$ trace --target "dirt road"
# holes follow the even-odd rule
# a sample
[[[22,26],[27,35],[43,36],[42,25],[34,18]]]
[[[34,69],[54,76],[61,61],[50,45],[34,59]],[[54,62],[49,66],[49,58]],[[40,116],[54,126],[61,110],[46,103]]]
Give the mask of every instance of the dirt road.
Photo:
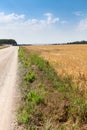
[[[17,70],[18,54],[18,47],[14,47],[13,46],[3,49],[0,50],[0,130],[11,130],[11,126],[9,125],[11,125],[12,117],[13,113],[12,112],[14,105],[14,100],[16,88],[16,82]]]

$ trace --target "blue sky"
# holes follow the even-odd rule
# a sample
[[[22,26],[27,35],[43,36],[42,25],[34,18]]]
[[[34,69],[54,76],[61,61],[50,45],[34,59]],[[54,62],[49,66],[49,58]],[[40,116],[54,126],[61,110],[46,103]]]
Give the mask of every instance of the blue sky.
[[[86,37],[87,31],[87,0],[5,0],[7,1],[1,0],[0,3],[0,38],[14,38],[19,44],[30,43],[36,43],[34,44],[41,43],[60,43],[79,40],[87,40],[87,35]]]

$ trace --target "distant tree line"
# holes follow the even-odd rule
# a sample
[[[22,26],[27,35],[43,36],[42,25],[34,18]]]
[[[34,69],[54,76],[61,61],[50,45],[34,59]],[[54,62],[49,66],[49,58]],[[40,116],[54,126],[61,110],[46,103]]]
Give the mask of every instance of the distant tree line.
[[[66,44],[87,44],[87,41],[76,41],[74,42],[69,42]]]
[[[16,44],[19,46],[32,46],[34,44],[28,44],[24,43],[26,44]]]
[[[77,41],[64,43],[55,43],[49,45],[62,45],[73,44],[87,44],[87,41],[83,40],[84,41]],[[50,44],[46,44],[48,45]]]
[[[55,43],[51,44],[53,43],[49,44],[43,44],[46,45],[62,45],[75,44],[87,44],[87,41],[83,40],[84,41],[77,41],[64,43]]]
[[[1,47],[3,45],[10,45],[17,46],[17,42],[13,39],[0,39],[0,43]]]

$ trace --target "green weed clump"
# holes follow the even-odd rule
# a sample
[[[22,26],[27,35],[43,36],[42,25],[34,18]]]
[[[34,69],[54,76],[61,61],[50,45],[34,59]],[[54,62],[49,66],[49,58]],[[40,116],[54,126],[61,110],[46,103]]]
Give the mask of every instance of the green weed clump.
[[[42,102],[43,100],[43,96],[41,94],[34,92],[36,91],[33,91],[29,92],[27,96],[27,100],[30,102],[35,102],[33,103],[38,104]]]
[[[23,112],[19,114],[17,118],[20,123],[28,124],[29,120],[29,116],[28,113],[25,112],[24,114]]]
[[[44,98],[42,94],[38,93],[37,93],[33,90],[29,92],[28,91],[24,104],[23,102],[19,108],[18,114],[17,117],[19,123],[29,124],[31,118],[33,114],[34,112],[35,114],[35,109],[37,104],[38,105],[43,102]]]
[[[24,78],[25,81],[28,82],[32,83],[35,79],[35,73],[33,72],[28,72]]]

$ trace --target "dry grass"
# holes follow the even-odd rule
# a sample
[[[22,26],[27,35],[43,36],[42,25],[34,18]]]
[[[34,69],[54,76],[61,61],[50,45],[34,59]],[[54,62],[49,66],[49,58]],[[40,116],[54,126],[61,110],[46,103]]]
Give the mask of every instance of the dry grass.
[[[49,46],[32,46],[26,47],[29,49],[35,52],[35,51],[39,53],[40,55],[41,56],[45,58],[47,60],[53,65],[55,69],[58,74],[58,75],[65,76],[66,74],[71,75],[74,82],[79,86],[81,91],[85,90],[86,93],[87,83],[87,45],[51,45]]]

